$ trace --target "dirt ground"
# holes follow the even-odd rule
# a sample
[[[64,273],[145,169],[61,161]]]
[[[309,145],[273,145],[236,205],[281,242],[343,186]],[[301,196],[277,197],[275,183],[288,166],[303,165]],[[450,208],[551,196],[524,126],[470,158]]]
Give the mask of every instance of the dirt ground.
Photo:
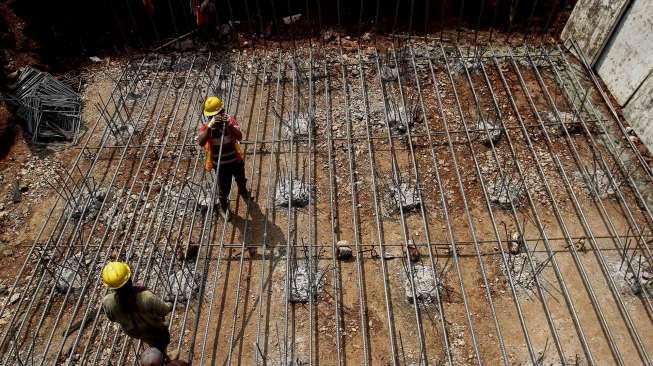
[[[633,263],[651,258],[644,241],[649,238],[652,217],[646,209],[650,178],[633,164],[632,176],[644,176],[645,185],[632,186],[616,163],[627,156],[612,152],[611,144],[621,145],[624,137],[615,133],[615,122],[594,90],[591,100],[600,120],[581,132],[567,134],[544,116],[554,109],[572,113],[577,104],[557,78],[568,73],[588,82],[572,56],[547,47],[552,62],[533,67],[525,56],[505,57],[503,43],[488,52],[482,63],[459,63],[455,48],[446,47],[446,62],[437,43],[415,42],[415,65],[408,48],[399,55],[398,80],[383,80],[384,67],[395,62],[391,42],[357,48],[344,41],[344,58],[335,46],[276,50],[252,50],[219,54],[175,54],[118,60],[84,71],[85,133],[78,145],[36,150],[19,134],[0,166],[2,247],[0,278],[5,289],[0,324],[4,359],[31,353],[55,365],[71,355],[76,364],[122,362],[135,358],[138,348],[101,314],[66,338],[60,334],[89,313],[94,315],[104,290],[97,279],[102,264],[111,257],[129,261],[137,279],[162,296],[171,291],[170,275],[188,267],[198,279],[190,302],[177,295],[171,321],[172,347],[195,364],[370,364],[438,364],[450,360],[455,364],[527,364],[539,359],[547,363],[642,363],[641,350],[651,351],[651,305],[647,294],[633,295],[621,259],[624,248]],[[232,191],[233,220],[229,223],[204,212],[199,195],[210,196],[214,176],[204,173],[201,149],[194,142],[202,98],[208,94],[220,95],[243,128],[248,183],[256,202],[248,210]],[[106,191],[93,216],[75,222],[57,192],[56,172],[73,166],[73,183],[63,184],[80,195],[84,175]],[[408,273],[418,265],[433,267],[441,284],[436,298],[416,306],[406,299]],[[308,303],[287,302],[295,266],[311,257],[320,286]],[[42,257],[53,267],[80,252],[85,259],[78,286],[69,292],[56,290],[56,279],[43,270]],[[290,177],[311,187],[307,207],[291,209],[274,204],[279,184]],[[390,191],[397,181],[416,187],[421,203],[404,213],[393,209]],[[492,203],[489,187],[505,176],[523,184],[513,205]],[[588,178],[597,166],[607,166],[622,184],[618,192],[588,189]],[[309,113],[315,117],[315,131],[292,136],[279,124],[300,113]],[[502,137],[491,144],[482,143],[481,118],[500,126]],[[402,127],[385,122],[401,106],[414,122]],[[128,121],[134,133],[112,133],[107,121]],[[515,232],[525,237],[521,257],[508,251]],[[353,248],[353,259],[335,260],[338,241]],[[504,265],[521,259],[525,272],[538,272],[527,280]],[[406,259],[409,239],[420,255],[415,264]],[[13,182],[18,179],[21,202],[13,203]],[[193,245],[201,247],[197,256],[184,255]],[[584,104],[583,121],[594,116]],[[4,342],[9,333],[23,342]],[[256,255],[246,254],[245,247],[256,248]],[[113,118],[105,119],[96,104]]]

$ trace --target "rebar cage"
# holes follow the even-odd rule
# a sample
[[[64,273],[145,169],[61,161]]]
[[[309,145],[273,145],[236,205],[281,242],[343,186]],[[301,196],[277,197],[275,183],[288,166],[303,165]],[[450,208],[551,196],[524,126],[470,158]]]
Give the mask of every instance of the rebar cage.
[[[109,98],[98,105],[98,119],[86,134],[78,157],[56,187],[66,187],[46,218],[0,310],[6,321],[0,337],[3,364],[123,364],[135,362],[143,345],[127,337],[97,307],[105,292],[98,273],[109,258],[130,262],[135,279],[175,304],[170,319],[171,347],[196,364],[434,364],[649,363],[651,252],[650,169],[597,79],[570,41],[565,45],[550,40],[494,36],[492,44],[474,41],[489,38],[489,32],[469,33],[458,39],[455,31],[442,37],[376,37],[368,41],[340,39],[327,43],[299,39],[288,49],[268,47],[221,53],[142,56],[122,65]],[[232,192],[233,221],[225,222],[215,213],[216,173],[203,171],[203,151],[195,142],[204,97],[217,93],[243,128],[247,177],[255,202],[248,207]],[[286,205],[278,204],[278,187],[284,187]],[[345,248],[351,249],[351,259],[342,259]],[[310,123],[298,123],[299,116],[309,116]]]

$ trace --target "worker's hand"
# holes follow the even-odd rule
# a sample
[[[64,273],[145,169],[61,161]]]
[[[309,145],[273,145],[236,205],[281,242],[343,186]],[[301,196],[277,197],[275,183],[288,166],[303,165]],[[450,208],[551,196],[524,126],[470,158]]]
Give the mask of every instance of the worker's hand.
[[[218,121],[216,122],[223,123],[227,123],[229,118],[228,117],[226,113],[221,113],[215,116],[217,117],[215,119]]]

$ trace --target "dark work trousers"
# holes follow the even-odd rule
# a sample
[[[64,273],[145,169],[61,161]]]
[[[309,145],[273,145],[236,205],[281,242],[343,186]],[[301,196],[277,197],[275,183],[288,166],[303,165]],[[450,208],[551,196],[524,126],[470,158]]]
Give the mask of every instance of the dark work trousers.
[[[148,335],[141,340],[150,346],[158,349],[165,355],[167,351],[167,347],[170,342],[170,335],[168,327],[153,327],[148,333]]]
[[[247,180],[245,174],[245,165],[243,160],[221,165],[218,170],[219,194],[220,206],[223,211],[227,209],[229,205],[228,198],[231,189],[232,181],[232,176],[235,180],[239,191],[239,195],[246,199],[250,198],[246,185]]]

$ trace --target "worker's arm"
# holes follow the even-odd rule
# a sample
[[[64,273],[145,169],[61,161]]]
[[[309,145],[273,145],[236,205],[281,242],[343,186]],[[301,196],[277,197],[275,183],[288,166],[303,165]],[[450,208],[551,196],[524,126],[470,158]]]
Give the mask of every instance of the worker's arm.
[[[212,125],[216,122],[214,118],[211,118],[207,124],[202,124],[199,131],[198,142],[199,146],[204,146],[209,139],[210,139],[211,133],[210,128],[211,130]]]
[[[162,316],[164,316],[168,314],[172,311],[173,305],[172,307],[172,303],[165,302],[159,298],[155,298],[155,302],[154,307],[157,313],[161,315]]]
[[[206,129],[200,129],[200,132],[198,138],[198,145],[200,146],[204,146],[209,139],[210,134],[208,128],[204,128]]]
[[[161,316],[165,316],[172,311],[172,304],[164,301],[160,299],[152,293],[150,292],[148,297],[148,301],[149,309],[154,313]]]
[[[103,300],[102,306],[101,306],[103,311],[107,317],[110,321],[114,322],[116,321],[111,312],[109,309],[111,308],[111,302],[109,299],[105,297]]]
[[[228,119],[227,125],[233,137],[238,140],[242,140],[242,133],[240,129],[239,124],[235,117],[232,117]]]

